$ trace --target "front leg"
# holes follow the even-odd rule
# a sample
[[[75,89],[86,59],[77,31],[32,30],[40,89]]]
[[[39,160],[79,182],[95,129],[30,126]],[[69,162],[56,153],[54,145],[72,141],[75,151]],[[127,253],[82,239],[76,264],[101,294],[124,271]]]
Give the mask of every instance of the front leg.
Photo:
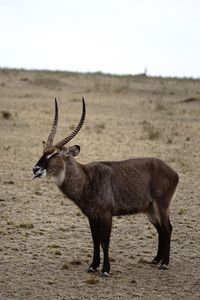
[[[109,253],[109,247],[110,237],[112,225],[112,217],[110,213],[105,213],[101,215],[100,220],[100,238],[101,244],[103,251],[104,256],[102,272],[102,276],[105,277],[109,277],[110,266]]]
[[[88,270],[88,272],[96,272],[96,271],[100,264],[100,223],[98,218],[89,218],[89,222],[92,235],[94,251],[93,252],[93,260]]]

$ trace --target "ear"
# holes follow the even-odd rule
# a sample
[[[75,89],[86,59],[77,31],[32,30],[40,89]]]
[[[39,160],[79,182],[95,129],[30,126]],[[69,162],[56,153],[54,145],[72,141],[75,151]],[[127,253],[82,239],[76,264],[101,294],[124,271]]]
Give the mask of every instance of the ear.
[[[79,145],[76,145],[69,147],[69,151],[73,156],[77,156],[80,152],[80,146]]]

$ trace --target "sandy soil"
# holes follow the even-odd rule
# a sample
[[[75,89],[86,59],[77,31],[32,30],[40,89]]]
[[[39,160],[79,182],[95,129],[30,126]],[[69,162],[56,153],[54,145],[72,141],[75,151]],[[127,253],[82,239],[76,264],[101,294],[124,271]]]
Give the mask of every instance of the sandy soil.
[[[99,74],[82,74],[9,70],[2,69],[0,73],[0,135],[1,139],[0,150],[0,299],[120,299],[200,299],[199,271],[200,267],[199,234],[200,160],[199,156],[200,134],[200,80],[151,78],[140,76],[111,76]],[[32,181],[32,168],[42,153],[42,141],[46,140],[52,122],[55,96],[59,99],[60,114],[57,141],[69,133],[78,121],[81,109],[81,96],[85,96],[87,103],[87,119],[82,130],[72,143],[81,145],[81,152],[77,160],[83,163],[100,160],[117,160],[142,156],[156,156],[168,162],[180,174],[180,183],[176,195],[171,205],[171,218],[173,229],[170,270],[162,271],[148,264],[155,254],[157,246],[157,234],[145,216],[139,215],[114,218],[110,250],[112,263],[110,279],[101,278],[98,274],[87,274],[85,270],[90,262],[92,254],[92,244],[88,222],[77,207],[63,196],[51,180],[45,179]]]

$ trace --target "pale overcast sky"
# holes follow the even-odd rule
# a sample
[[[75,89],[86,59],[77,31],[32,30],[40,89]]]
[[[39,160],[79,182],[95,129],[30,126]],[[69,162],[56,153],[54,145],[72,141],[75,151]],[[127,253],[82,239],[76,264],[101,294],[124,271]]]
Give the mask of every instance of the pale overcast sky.
[[[91,72],[100,71],[108,73],[127,74],[143,73],[146,68],[149,75],[200,77],[200,0],[73,0],[0,0],[0,67],[64,70],[71,71]]]

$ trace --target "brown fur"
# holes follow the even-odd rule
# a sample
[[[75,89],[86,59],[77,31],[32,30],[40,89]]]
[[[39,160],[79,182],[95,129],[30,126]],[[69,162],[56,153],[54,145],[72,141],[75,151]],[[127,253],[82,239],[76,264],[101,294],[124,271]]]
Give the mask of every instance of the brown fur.
[[[78,163],[73,157],[79,154],[80,146],[75,146],[59,150],[53,146],[46,150],[36,166],[46,168],[47,174],[51,175],[58,179],[63,177],[62,182],[60,179],[56,181],[61,191],[76,204],[89,219],[94,243],[94,258],[89,270],[96,270],[100,262],[99,247],[101,242],[104,254],[103,274],[109,275],[110,265],[108,251],[112,220],[112,216],[140,213],[146,213],[150,220],[158,231],[159,241],[158,252],[152,263],[161,263],[162,268],[169,264],[170,241],[172,228],[169,218],[169,205],[178,183],[178,175],[174,170],[161,160],[154,158],[138,158],[121,161],[105,162],[95,162],[84,165]],[[54,152],[59,152],[54,155],[47,161],[48,155]]]

